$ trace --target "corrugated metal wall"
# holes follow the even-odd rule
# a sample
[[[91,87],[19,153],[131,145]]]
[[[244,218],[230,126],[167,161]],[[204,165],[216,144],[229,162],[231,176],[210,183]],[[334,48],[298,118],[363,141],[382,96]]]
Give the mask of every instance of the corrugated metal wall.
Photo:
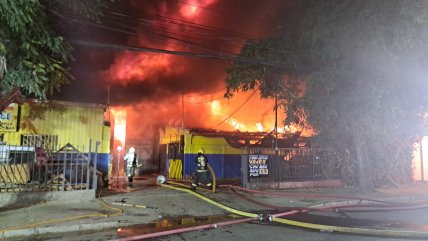
[[[5,143],[9,145],[21,145],[21,139],[23,135],[51,135],[58,136],[58,143],[56,143],[59,148],[69,143],[78,148],[88,150],[89,146],[89,141],[92,140],[92,150],[94,150],[95,142],[99,141],[100,145],[97,151],[101,154],[98,158],[103,171],[107,171],[110,148],[110,127],[104,125],[104,117],[105,107],[101,105],[91,104],[85,104],[66,102],[55,102],[56,105],[62,107],[48,110],[44,113],[43,119],[37,119],[31,120],[29,116],[31,106],[27,103],[21,105],[19,131],[0,131],[0,134],[3,134]]]
[[[233,147],[222,137],[209,137],[198,135],[193,135],[187,130],[182,131],[177,128],[167,128],[161,140],[161,143],[168,144],[179,142],[180,138],[180,135],[184,135],[184,161],[178,158],[173,160],[168,158],[168,154],[165,160],[166,166],[168,169],[167,174],[168,172],[170,178],[175,178],[179,179],[184,178],[189,178],[196,169],[196,166],[194,160],[199,150],[203,148],[210,164],[219,179],[226,178],[239,178],[241,175],[241,150]],[[167,146],[167,154],[171,150]]]
[[[109,131],[104,131],[104,110],[101,106],[89,105],[85,106],[71,105],[63,105],[65,110],[49,110],[44,113],[44,119],[29,120],[28,118],[30,107],[28,104],[24,104],[21,108],[20,128],[18,132],[4,132],[4,140],[7,144],[16,145],[21,144],[21,135],[29,134],[50,135],[58,135],[58,145],[62,146],[69,143],[75,146],[88,146],[90,138],[96,141],[102,141],[108,135],[109,140]],[[109,150],[104,150],[110,146],[103,146],[102,152],[109,152]],[[28,123],[33,125],[34,129],[26,128]]]

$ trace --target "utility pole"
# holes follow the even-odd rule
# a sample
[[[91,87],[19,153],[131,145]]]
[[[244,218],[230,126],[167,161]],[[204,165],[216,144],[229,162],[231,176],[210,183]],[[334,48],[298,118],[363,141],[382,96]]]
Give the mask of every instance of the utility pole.
[[[275,139],[275,151],[278,151],[278,122],[278,100],[277,85],[275,85],[275,125],[274,129]]]
[[[182,103],[182,131],[184,128],[184,91],[182,86],[181,93],[181,95],[182,99],[181,97]]]
[[[110,93],[111,77],[111,67],[109,67],[108,85],[107,88],[107,116],[109,123],[110,121]]]

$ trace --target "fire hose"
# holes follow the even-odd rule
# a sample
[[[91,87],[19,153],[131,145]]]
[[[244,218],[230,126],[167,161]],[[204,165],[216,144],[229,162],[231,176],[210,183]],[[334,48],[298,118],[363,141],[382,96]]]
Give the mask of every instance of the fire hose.
[[[297,227],[318,230],[343,233],[349,234],[372,235],[384,236],[401,238],[405,237],[410,238],[423,238],[428,239],[428,232],[420,231],[391,230],[389,230],[349,227],[329,225],[317,224],[292,220],[281,218],[277,215],[270,215],[268,220]],[[242,211],[232,208],[208,198],[196,192],[186,189],[165,184],[159,184],[163,187],[175,190],[189,193],[209,203],[225,210],[232,213],[242,216],[252,218],[260,218],[260,215],[258,214]],[[125,240],[131,240],[129,239],[122,239]]]
[[[269,221],[276,222],[292,226],[297,227],[315,230],[334,232],[359,235],[370,235],[406,238],[428,238],[428,232],[418,231],[388,230],[364,228],[348,227],[328,225],[319,224],[297,221],[281,218],[280,217],[298,213],[299,209],[267,216]],[[163,187],[175,190],[189,193],[211,204],[231,213],[239,215],[247,218],[215,224],[210,224],[193,227],[164,231],[160,232],[129,237],[120,239],[122,241],[138,240],[146,238],[158,237],[166,235],[176,234],[186,232],[218,227],[226,225],[248,222],[256,220],[263,220],[263,215],[238,210],[227,206],[211,199],[198,193],[185,188],[176,187],[171,185],[163,184],[158,184]]]
[[[379,203],[391,203],[389,204],[395,203],[382,200],[379,200],[362,197],[355,197],[336,195],[319,195],[315,194],[293,193],[286,193],[270,192],[255,190],[248,189],[241,187],[230,185],[220,185],[220,187],[228,187],[239,190],[251,193],[258,194],[266,196],[291,197],[311,198],[328,199],[343,199],[347,200],[351,199],[356,200],[362,200]]]
[[[353,201],[358,201],[357,203],[351,201],[348,201],[349,204],[340,204],[328,205],[323,204],[322,206],[318,205],[310,207],[288,207],[272,205],[264,203],[259,201],[237,192],[233,187],[229,187],[229,190],[240,199],[244,200],[257,205],[279,211],[292,210],[304,212],[317,211],[329,211],[334,210],[338,212],[340,210],[348,212],[359,212],[382,211],[387,211],[408,210],[419,209],[428,207],[428,202],[403,203],[394,203],[390,202],[386,203],[378,203],[381,201],[375,202],[366,200],[362,201],[359,199]],[[355,203],[356,204],[350,204],[351,203]]]

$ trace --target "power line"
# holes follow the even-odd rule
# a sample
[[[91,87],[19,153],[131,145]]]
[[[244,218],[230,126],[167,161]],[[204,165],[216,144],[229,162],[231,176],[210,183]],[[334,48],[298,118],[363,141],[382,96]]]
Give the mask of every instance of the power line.
[[[252,98],[259,88],[255,89],[251,95],[240,105],[237,109],[230,114],[223,120],[214,126],[209,129],[213,129],[219,125],[223,123],[227,120],[231,118],[233,114],[234,115],[237,112]]]
[[[166,22],[177,25],[192,27],[199,30],[209,30],[215,32],[232,34],[233,35],[248,38],[248,37],[253,38],[257,38],[261,36],[258,36],[249,34],[230,30],[208,25],[202,24],[197,23],[181,19],[171,17],[162,15],[155,13],[145,12],[145,14],[166,20]],[[136,19],[143,19],[147,21],[148,20],[141,17],[131,16],[126,14],[114,12],[109,12],[112,14],[120,15],[126,17]],[[148,21],[152,21],[154,20],[150,20]]]
[[[189,46],[193,46],[201,50],[205,50],[211,53],[228,54],[235,55],[239,55],[239,53],[234,53],[229,51],[221,50],[217,50],[213,49],[214,45],[215,47],[219,46],[212,37],[208,38],[208,36],[203,34],[199,31],[192,33],[198,35],[203,38],[199,38],[188,34],[182,34],[184,32],[176,33],[168,29],[168,31],[161,31],[161,33],[154,32],[159,30],[153,27],[153,20],[141,20],[141,18],[136,19],[137,23],[141,25],[145,25],[150,24],[143,32],[147,35],[136,34],[136,33],[123,30],[125,27],[133,31],[137,31],[136,28],[119,22],[117,20],[109,19],[109,16],[105,16],[105,19],[115,25],[119,25],[119,28],[104,25],[89,23],[75,19],[71,20],[90,25],[108,30],[138,37],[147,37],[155,39],[162,39],[173,44],[182,46],[187,49]],[[244,41],[249,39],[233,40],[226,36],[225,37],[219,36],[215,36],[223,40],[228,39],[226,46],[233,47],[233,45],[237,48],[241,49]],[[193,40],[198,39],[206,43],[211,42],[212,47],[205,44],[198,43],[191,41],[178,37],[174,37],[174,35],[190,38]],[[132,20],[135,18],[129,16],[129,15],[117,13],[113,13],[110,17],[125,17]],[[284,53],[289,55],[294,54],[293,51],[287,51],[275,49],[276,52]],[[272,50],[275,48],[269,47],[264,48]],[[165,35],[164,32],[168,32],[169,35]],[[206,29],[206,31],[210,31],[210,29]],[[181,19],[176,21],[182,21]],[[248,41],[246,44],[249,45]],[[195,23],[187,22],[193,24]]]
[[[217,100],[225,98],[223,95],[222,97],[220,97],[216,98],[203,101],[199,102],[191,102],[185,101],[185,103],[192,104],[200,104],[207,103]]]
[[[127,20],[133,21],[141,25],[146,27],[146,29],[154,29],[154,31],[159,30],[157,28],[162,27],[166,29],[160,29],[161,33],[168,32],[170,36],[174,35],[178,37],[184,37],[202,41],[206,43],[211,42],[213,46],[220,47],[213,41],[217,39],[227,40],[229,45],[233,45],[239,49],[242,47],[242,43],[248,40],[248,38],[239,37],[239,41],[232,39],[238,37],[223,32],[224,33],[210,29],[214,27],[203,28],[205,27],[194,26],[197,24],[186,21],[183,23],[178,21],[185,21],[183,20],[177,20],[179,19],[170,20],[174,18],[166,17],[166,19],[159,20],[157,19],[145,19],[141,17],[135,17],[124,14],[118,13],[109,13],[108,17],[118,18],[122,20],[126,19]],[[179,29],[179,32],[174,32],[173,29]],[[178,27],[170,27],[175,25]]]
[[[196,95],[189,95],[185,97],[196,97],[200,96],[209,95],[222,91],[226,90],[227,88],[228,87],[223,87],[223,88],[215,90],[208,92],[203,92],[199,93]]]
[[[71,40],[70,43],[76,45],[102,49],[119,50],[124,51],[147,52],[159,53],[176,55],[189,57],[196,58],[203,58],[215,60],[233,61],[238,62],[254,64],[262,64],[274,67],[286,69],[294,69],[294,67],[285,65],[281,63],[269,62],[265,60],[258,58],[246,58],[238,56],[222,55],[223,54],[217,55],[207,54],[188,52],[167,50],[163,49],[152,48],[144,47],[135,47],[113,44],[108,44],[96,42],[89,41],[75,40]]]
[[[168,28],[169,34],[173,34],[187,37],[194,39],[198,39],[205,42],[209,42],[214,40],[214,38],[218,38],[221,40],[226,40],[228,43],[228,45],[233,45],[241,50],[243,44],[250,45],[256,45],[253,43],[248,43],[249,40],[263,39],[268,36],[253,36],[244,33],[218,28],[211,26],[199,24],[179,19],[164,16],[156,14],[155,16],[167,19],[165,24],[173,24],[183,26],[190,29],[185,29],[193,35],[185,34],[183,35],[183,32],[175,33]],[[139,17],[135,17],[128,15],[120,13],[110,12],[116,16],[125,17],[132,20],[144,25],[152,24],[148,26],[153,29],[152,23],[155,21],[162,23],[160,20],[146,19]],[[272,47],[265,47],[265,49],[274,50],[277,52],[289,55],[296,55],[296,53],[292,50],[285,50]],[[269,41],[274,44],[278,44],[282,45],[284,44],[281,40],[271,39]],[[208,39],[208,35],[204,34],[203,32],[207,32],[210,36]],[[304,53],[299,53],[298,55],[309,55]],[[190,28],[195,28],[195,31],[191,30]],[[211,35],[211,33],[216,33],[216,35]],[[223,51],[223,52],[231,53],[227,51]],[[202,38],[207,37],[204,39]]]

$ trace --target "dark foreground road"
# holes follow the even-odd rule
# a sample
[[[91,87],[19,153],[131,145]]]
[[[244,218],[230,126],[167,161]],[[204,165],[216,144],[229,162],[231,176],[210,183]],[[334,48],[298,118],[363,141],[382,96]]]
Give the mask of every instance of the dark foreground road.
[[[291,227],[281,224],[253,222],[250,223],[240,224],[219,228],[167,236],[159,238],[147,239],[148,240],[177,241],[200,241],[204,240],[221,241],[227,240],[230,241],[276,241],[280,240],[325,241],[329,240],[336,241],[350,240],[357,241],[384,241],[391,240],[395,241],[424,240],[422,239],[411,239],[387,237],[379,237],[359,235],[347,235],[336,233],[315,231]],[[361,213],[337,213],[335,214],[327,213],[314,216],[308,216],[301,218],[307,221],[322,222],[339,225],[349,225],[356,224],[354,226],[386,229],[390,228],[394,229],[428,231],[428,209],[418,209],[416,210]],[[134,228],[118,230],[107,230],[102,232],[82,233],[69,233],[58,235],[47,235],[22,239],[10,239],[15,241],[20,240],[46,240],[75,241],[110,240],[122,237],[136,235],[148,232],[154,232],[166,229],[164,228],[154,228],[154,225],[146,225]],[[168,227],[169,229],[183,227],[179,225]],[[174,225],[174,221],[167,225]],[[220,221],[213,218],[211,221]],[[198,224],[206,223],[206,219],[204,222]]]

